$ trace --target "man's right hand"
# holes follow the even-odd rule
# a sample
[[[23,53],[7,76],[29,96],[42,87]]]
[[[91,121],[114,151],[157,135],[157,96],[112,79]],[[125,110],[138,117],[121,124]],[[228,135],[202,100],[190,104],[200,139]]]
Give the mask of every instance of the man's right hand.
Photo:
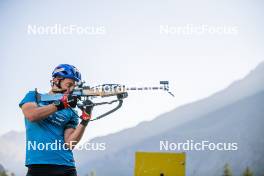
[[[56,101],[53,103],[57,108],[58,111],[66,108],[75,108],[77,104],[77,97],[75,96],[70,95],[72,94],[65,94],[60,100]]]

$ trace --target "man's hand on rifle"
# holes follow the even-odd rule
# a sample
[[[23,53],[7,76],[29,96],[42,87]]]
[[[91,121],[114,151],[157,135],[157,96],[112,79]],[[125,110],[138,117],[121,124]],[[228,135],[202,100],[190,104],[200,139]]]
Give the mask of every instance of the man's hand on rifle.
[[[66,108],[75,108],[77,104],[77,97],[70,94],[66,94],[59,100],[54,102],[54,104],[57,108],[58,111]]]
[[[83,106],[81,110],[82,110],[82,115],[79,117],[82,119],[81,124],[85,126],[87,126],[87,125],[91,118],[92,112],[94,105],[92,101],[87,99],[88,100],[83,101]]]

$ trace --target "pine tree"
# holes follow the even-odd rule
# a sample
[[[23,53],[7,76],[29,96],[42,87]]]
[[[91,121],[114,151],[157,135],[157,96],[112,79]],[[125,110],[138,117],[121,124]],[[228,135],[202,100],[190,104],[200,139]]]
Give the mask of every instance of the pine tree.
[[[84,175],[87,176],[96,176],[96,172],[94,171],[89,172],[91,173]],[[1,176],[1,175],[0,174],[0,176]]]
[[[96,175],[95,171],[92,171],[90,175],[92,176],[96,176]]]
[[[253,174],[251,170],[250,171],[249,167],[247,167],[243,174],[243,176],[253,176]]]
[[[5,171],[1,171],[3,172],[0,172],[0,176],[8,176]]]
[[[232,176],[232,174],[233,176],[232,171],[230,167],[229,164],[225,164],[224,168],[224,172],[223,176]]]

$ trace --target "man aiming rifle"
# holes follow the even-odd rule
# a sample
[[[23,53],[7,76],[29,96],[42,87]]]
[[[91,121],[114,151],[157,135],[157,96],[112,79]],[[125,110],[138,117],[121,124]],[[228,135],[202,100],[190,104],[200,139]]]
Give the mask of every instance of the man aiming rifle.
[[[91,117],[93,107],[91,100],[87,100],[83,103],[89,106],[82,108],[83,112],[80,118],[82,119],[79,125],[79,119],[71,108],[77,107],[77,98],[71,94],[77,83],[81,81],[81,75],[77,68],[71,65],[65,64],[61,64],[56,67],[52,73],[51,89],[48,94],[62,93],[64,95],[60,100],[52,102],[45,102],[38,99],[39,94],[35,91],[29,91],[19,104],[25,117],[26,137],[26,159],[25,164],[28,169],[27,176],[77,176],[72,150],[76,144],[80,141],[87,125]],[[55,150],[49,148],[41,149],[32,148],[33,143],[42,144],[49,143],[53,143],[56,141],[62,142],[65,147]]]

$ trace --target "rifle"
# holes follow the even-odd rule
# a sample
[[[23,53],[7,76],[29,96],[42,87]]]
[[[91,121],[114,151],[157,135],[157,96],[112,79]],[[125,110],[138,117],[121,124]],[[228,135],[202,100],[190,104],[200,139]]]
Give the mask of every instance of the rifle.
[[[169,90],[169,81],[160,81],[160,86],[152,87],[126,87],[125,85],[117,84],[106,84],[95,86],[96,87],[84,86],[85,82],[83,82],[76,87],[71,94],[73,95],[71,96],[76,96],[78,100],[77,107],[81,109],[82,109],[86,106],[97,106],[101,105],[112,104],[116,102],[118,102],[117,106],[114,108],[90,120],[90,121],[94,121],[102,118],[114,112],[120,108],[121,108],[124,99],[128,97],[128,91],[137,91],[158,90],[163,90],[167,92],[172,96],[174,97],[174,96]],[[39,96],[39,100],[41,101],[48,102],[52,102],[58,100],[59,100],[63,97],[63,93],[56,93],[54,94],[40,94]],[[94,103],[91,105],[86,105],[82,102],[90,98],[103,97],[111,97],[116,95],[116,99],[109,101],[104,102]],[[63,90],[57,89],[52,91],[56,92],[63,92]],[[75,111],[73,111],[76,115]]]

